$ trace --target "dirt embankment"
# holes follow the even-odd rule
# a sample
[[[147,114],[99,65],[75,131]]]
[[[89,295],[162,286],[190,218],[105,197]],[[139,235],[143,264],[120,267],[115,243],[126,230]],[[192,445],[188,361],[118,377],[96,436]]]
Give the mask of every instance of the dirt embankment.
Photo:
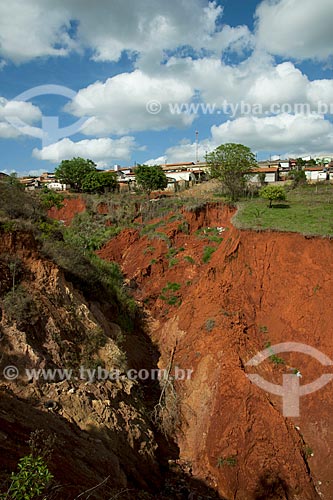
[[[333,471],[330,457],[333,445],[333,406],[332,383],[300,400],[300,417],[283,417],[281,397],[266,393],[249,380],[246,373],[257,373],[270,382],[282,385],[282,375],[298,369],[302,374],[301,385],[310,384],[329,369],[305,354],[282,354],[266,360],[257,367],[245,367],[246,363],[266,346],[284,342],[299,342],[316,348],[333,359],[332,335],[333,313],[330,302],[333,292],[333,242],[325,239],[309,239],[300,235],[271,232],[258,233],[234,229],[230,221],[233,211],[225,207],[213,206],[191,212],[183,212],[146,229],[146,236],[133,229],[123,232],[100,251],[100,257],[120,262],[133,295],[145,306],[150,316],[151,335],[162,353],[160,365],[166,367],[172,350],[176,347],[175,365],[193,371],[191,380],[176,382],[182,402],[182,428],[178,436],[180,458],[189,462],[196,475],[218,489],[223,497],[234,500],[273,499],[312,500],[322,498],[329,500],[333,497]]]
[[[58,209],[56,207],[52,207],[48,212],[49,217],[56,220],[63,221],[65,226],[69,226],[76,214],[84,212],[86,208],[86,204],[82,197],[77,196],[75,197],[68,197],[63,200],[63,206]]]
[[[160,487],[162,479],[156,452],[157,444],[147,409],[141,399],[142,390],[138,383],[125,377],[109,380],[93,380],[86,374],[81,375],[80,366],[93,370],[104,365],[108,370],[119,369],[123,373],[131,362],[119,346],[124,333],[116,322],[115,308],[97,297],[93,300],[85,297],[78,287],[73,285],[56,265],[41,255],[37,244],[30,233],[0,233],[0,334],[1,351],[0,420],[0,475],[2,483],[7,474],[17,469],[18,460],[29,453],[27,443],[31,432],[37,429],[44,429],[47,435],[55,435],[54,449],[49,465],[58,485],[52,492],[51,498],[68,500],[108,478],[105,488],[98,489],[91,498],[109,498],[123,490],[130,489],[129,498],[138,498],[130,492],[143,489],[150,491]],[[145,362],[146,345],[141,338],[141,359],[138,355],[136,363]],[[18,377],[13,379],[5,370],[6,366],[16,366]],[[53,370],[54,379],[44,376],[41,370]],[[27,375],[26,369],[35,371],[36,377]],[[135,331],[130,338],[136,343]],[[57,374],[54,370],[68,370]],[[11,303],[7,303],[11,293]],[[8,300],[3,308],[3,300]]]

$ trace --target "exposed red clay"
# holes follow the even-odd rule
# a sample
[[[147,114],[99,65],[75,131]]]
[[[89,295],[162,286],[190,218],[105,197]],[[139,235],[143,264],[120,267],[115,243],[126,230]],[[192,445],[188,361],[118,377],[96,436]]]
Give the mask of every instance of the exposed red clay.
[[[282,384],[282,375],[296,368],[302,373],[301,385],[312,382],[329,369],[305,354],[281,354],[287,364],[281,365],[268,359],[256,368],[245,366],[247,362],[267,345],[283,342],[299,342],[317,348],[333,360],[332,332],[333,314],[330,299],[333,295],[333,242],[326,239],[310,239],[298,234],[287,233],[239,231],[231,225],[232,209],[218,205],[194,212],[183,211],[179,220],[167,220],[147,237],[132,229],[124,231],[98,253],[103,259],[119,261],[134,297],[149,309],[151,335],[161,350],[161,366],[167,366],[172,349],[176,346],[175,364],[182,368],[193,370],[192,380],[177,383],[182,400],[183,427],[178,436],[181,459],[190,461],[195,474],[217,488],[223,497],[234,500],[283,499],[308,500],[333,498],[333,468],[330,460],[333,444],[333,381],[319,391],[301,398],[301,413],[299,418],[284,418],[281,398],[264,392],[247,378],[247,373],[257,373],[270,382]],[[195,233],[199,229],[208,227],[221,228],[222,243],[218,245]],[[181,289],[173,293],[177,298],[176,305],[168,304],[160,295],[168,282],[181,284]],[[217,247],[208,263],[202,263],[205,246]],[[167,242],[155,233],[164,232],[168,238]],[[170,257],[170,248],[176,248],[178,253]]]
[[[52,207],[48,212],[48,216],[53,219],[63,221],[65,226],[69,226],[73,219],[76,214],[84,212],[86,208],[86,205],[82,197],[70,197],[64,199],[62,208],[58,209],[56,207]]]

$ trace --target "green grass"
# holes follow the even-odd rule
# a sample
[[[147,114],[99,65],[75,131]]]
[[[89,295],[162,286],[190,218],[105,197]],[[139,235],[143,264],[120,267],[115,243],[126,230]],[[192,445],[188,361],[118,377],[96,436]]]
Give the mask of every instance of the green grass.
[[[208,263],[210,261],[212,254],[218,249],[209,246],[205,246],[204,249],[202,260],[204,263]]]
[[[249,229],[265,230],[269,229],[283,231],[298,232],[307,235],[312,235],[333,236],[333,185],[323,184],[317,185],[306,185],[293,190],[288,191],[286,202],[275,203],[272,208],[268,208],[266,200],[256,199],[245,201],[240,203],[238,212],[234,218],[233,222],[238,228]]]

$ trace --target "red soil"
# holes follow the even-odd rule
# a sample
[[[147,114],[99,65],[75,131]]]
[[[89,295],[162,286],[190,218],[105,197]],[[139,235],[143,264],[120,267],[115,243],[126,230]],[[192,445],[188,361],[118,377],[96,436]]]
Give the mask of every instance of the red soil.
[[[281,354],[287,365],[277,365],[268,359],[257,367],[245,367],[246,363],[269,342],[273,345],[282,342],[300,342],[316,348],[333,359],[332,335],[333,309],[329,304],[333,293],[333,242],[325,239],[309,239],[297,234],[270,232],[237,231],[231,224],[232,209],[215,206],[195,212],[183,212],[183,219],[171,221],[154,230],[167,234],[171,248],[185,249],[174,256],[176,260],[171,267],[167,243],[161,239],[149,239],[134,230],[126,230],[106,245],[98,254],[104,259],[119,261],[135,297],[147,306],[151,315],[151,334],[161,350],[161,367],[168,363],[171,351],[176,345],[175,364],[182,368],[194,370],[191,380],[177,383],[182,399],[183,428],[179,434],[180,458],[191,462],[195,474],[217,488],[224,498],[239,500],[266,499],[333,499],[333,467],[329,459],[333,446],[333,381],[319,391],[301,398],[301,417],[285,418],[282,414],[281,398],[264,392],[247,378],[246,373],[258,373],[269,382],[282,384],[282,373],[290,373],[290,367],[297,367],[303,375],[301,385],[308,384],[330,370],[305,354]],[[226,227],[221,245],[199,238],[194,231],[208,227]],[[161,292],[168,282],[178,282],[182,288],[174,293],[182,302],[171,306],[160,298]],[[202,263],[204,246],[215,246],[216,250],[207,264]],[[180,231],[180,223],[188,222],[189,234]],[[195,260],[193,264],[184,258],[185,254]]]
[[[80,197],[72,197],[68,198],[65,198],[63,202],[63,207],[59,209],[52,207],[48,212],[49,217],[56,220],[60,220],[64,221],[65,226],[69,226],[73,219],[76,214],[81,213],[85,211],[86,207],[84,200]]]

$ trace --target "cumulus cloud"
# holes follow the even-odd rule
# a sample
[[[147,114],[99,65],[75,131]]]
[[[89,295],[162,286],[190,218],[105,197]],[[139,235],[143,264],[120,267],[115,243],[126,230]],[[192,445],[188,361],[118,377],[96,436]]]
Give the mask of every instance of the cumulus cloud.
[[[202,0],[183,1],[143,0],[138,7],[137,0],[124,0],[116,4],[107,0],[100,0],[96,3],[86,0],[25,0],[13,0],[9,3],[1,3],[0,8],[0,55],[17,63],[43,56],[64,56],[73,50],[91,49],[95,61],[118,61],[123,51],[138,54],[159,63],[164,49],[172,50],[182,46],[190,46],[199,51],[203,48],[219,51],[234,47],[244,47],[251,42],[252,36],[246,26],[233,28],[226,26],[217,29],[217,22],[224,10],[214,2],[208,3]]]
[[[199,160],[204,160],[207,153],[224,143],[230,142],[241,143],[246,145],[256,152],[276,151],[283,155],[297,156],[303,154],[320,154],[324,151],[333,151],[333,124],[320,115],[300,115],[281,114],[276,116],[262,117],[241,117],[234,120],[229,120],[219,125],[212,126],[210,136],[199,142],[198,149]],[[192,142],[183,142],[167,149],[162,157],[168,162],[195,161],[196,155],[196,144]],[[159,158],[150,161],[150,165],[159,160]]]
[[[279,114],[281,115],[266,117],[255,117],[251,116],[239,118],[233,121],[228,121],[218,126],[213,126],[211,130],[213,143],[218,145],[224,142],[241,142],[249,146],[256,151],[262,151],[273,150],[278,151],[287,149],[299,150],[303,149],[315,151],[333,147],[333,125],[322,117],[317,115],[301,115]]]
[[[160,76],[152,77],[145,74],[139,69],[131,73],[123,73],[109,79],[104,83],[97,82],[78,92],[76,98],[66,106],[66,110],[77,116],[91,116],[82,132],[87,135],[125,134],[131,131],[152,130],[161,130],[168,127],[175,126],[183,127],[191,124],[195,117],[185,113],[179,114],[171,114],[168,109],[168,102],[186,102],[190,100],[194,91],[188,83],[166,76]]]
[[[82,157],[92,159],[98,166],[103,167],[110,165],[111,162],[120,161],[125,161],[129,160],[132,152],[136,147],[135,138],[128,136],[117,139],[105,138],[86,140],[75,142],[67,138],[63,139],[58,142],[45,147],[39,150],[36,147],[33,151],[33,156],[38,159],[43,160],[47,160],[53,163],[58,163],[65,159],[69,159],[73,157]]]
[[[31,103],[18,101],[9,101],[3,97],[0,97],[0,138],[5,138],[5,139],[18,137],[23,134],[28,133],[35,136],[40,137],[41,133],[38,129],[32,126],[36,122],[41,119],[42,114],[39,108]],[[17,119],[24,123],[17,123]],[[17,126],[13,125],[17,124]]]
[[[332,30],[333,4],[331,0],[301,0],[277,0],[279,1],[264,0],[258,7],[256,12],[257,20],[257,31],[256,35],[258,45],[273,54],[285,57],[290,57],[298,59],[308,59],[312,58],[325,59],[333,54],[332,37]]]

